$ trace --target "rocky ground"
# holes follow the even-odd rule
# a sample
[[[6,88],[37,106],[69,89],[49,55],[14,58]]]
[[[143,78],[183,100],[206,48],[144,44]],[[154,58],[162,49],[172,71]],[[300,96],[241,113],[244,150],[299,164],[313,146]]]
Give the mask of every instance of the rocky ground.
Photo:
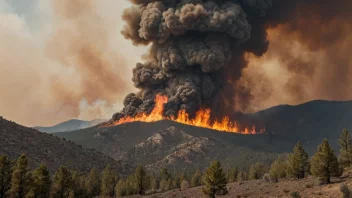
[[[230,198],[243,198],[247,197],[260,198],[278,198],[276,197],[286,198],[293,197],[292,193],[296,192],[303,198],[311,198],[315,197],[328,198],[338,198],[343,196],[340,190],[340,185],[345,184],[352,189],[352,178],[347,177],[342,179],[334,179],[332,184],[324,185],[320,185],[316,179],[312,178],[307,178],[302,180],[286,179],[280,181],[276,183],[271,182],[269,183],[265,181],[261,180],[253,181],[239,182],[228,184],[229,193],[225,196],[219,196],[217,197]],[[184,190],[179,189],[144,197],[153,198],[207,198],[202,192],[200,187],[197,188],[192,188]],[[133,196],[133,198],[142,197],[140,196]]]

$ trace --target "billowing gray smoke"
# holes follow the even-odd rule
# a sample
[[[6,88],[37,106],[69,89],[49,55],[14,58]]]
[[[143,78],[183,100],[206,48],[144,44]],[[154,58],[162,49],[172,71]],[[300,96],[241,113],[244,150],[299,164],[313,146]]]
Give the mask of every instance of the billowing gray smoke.
[[[115,121],[124,116],[133,116],[141,112],[150,113],[155,104],[154,99],[156,94],[163,94],[168,96],[169,100],[165,107],[165,116],[176,116],[179,110],[186,110],[192,117],[199,108],[209,108],[213,106],[212,101],[221,102],[221,97],[226,97],[221,92],[221,86],[226,82],[224,74],[228,67],[235,67],[230,70],[234,76],[240,77],[243,61],[235,62],[233,54],[237,59],[239,53],[243,55],[240,45],[249,40],[251,36],[251,26],[246,13],[242,7],[245,7],[259,17],[265,16],[266,10],[271,7],[271,0],[245,0],[239,1],[230,0],[131,0],[135,5],[125,10],[123,19],[127,22],[122,33],[126,39],[131,39],[134,45],[152,45],[144,63],[138,63],[133,70],[133,81],[135,86],[142,91],[128,95],[124,101],[124,109],[112,117]]]
[[[129,0],[135,5],[125,10],[123,17],[126,23],[122,34],[136,45],[150,45],[150,51],[145,57],[145,63],[138,63],[133,72],[133,81],[135,86],[140,89],[139,93],[128,95],[124,102],[125,107],[121,112],[114,115],[112,120],[116,120],[126,115],[133,116],[140,112],[150,113],[154,106],[155,95],[160,93],[168,96],[169,101],[165,106],[165,116],[176,116],[180,109],[185,110],[192,116],[199,108],[211,108],[213,116],[228,115],[232,116],[235,110],[249,110],[254,97],[250,84],[244,84],[240,81],[243,69],[247,66],[246,53],[251,53],[257,56],[262,56],[269,48],[267,29],[281,26],[281,31],[288,34],[290,32],[295,33],[297,41],[306,44],[311,51],[318,51],[338,42],[350,29],[348,20],[352,18],[350,10],[351,6],[351,0],[337,0],[333,2],[328,0],[189,0]],[[301,73],[310,70],[298,69]],[[341,27],[336,29],[327,27]]]

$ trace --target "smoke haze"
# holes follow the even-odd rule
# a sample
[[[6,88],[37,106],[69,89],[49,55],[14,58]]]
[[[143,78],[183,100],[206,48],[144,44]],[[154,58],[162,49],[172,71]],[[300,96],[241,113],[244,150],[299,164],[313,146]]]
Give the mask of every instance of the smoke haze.
[[[133,7],[127,1],[97,0],[36,0],[31,2],[18,0],[0,0],[0,114],[25,125],[49,125],[73,118],[87,119],[106,118],[123,108],[122,114],[115,114],[115,120],[124,115],[132,115],[138,112],[148,112],[154,107],[153,99],[156,93],[163,93],[168,95],[170,99],[166,109],[166,115],[175,115],[179,109],[184,109],[191,113],[202,107],[210,107],[220,114],[230,115],[235,111],[252,112],[283,103],[296,104],[315,99],[342,100],[352,100],[351,57],[350,52],[352,44],[352,15],[350,11],[352,2],[348,0],[298,0],[292,1],[272,0],[166,0],[157,2],[153,0],[131,0]],[[146,48],[150,48],[149,52],[140,59]],[[125,97],[128,92],[135,92]]]

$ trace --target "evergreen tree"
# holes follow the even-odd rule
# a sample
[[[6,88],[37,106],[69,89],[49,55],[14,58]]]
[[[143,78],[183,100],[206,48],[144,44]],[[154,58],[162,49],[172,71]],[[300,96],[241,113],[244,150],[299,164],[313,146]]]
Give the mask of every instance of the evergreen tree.
[[[304,178],[306,173],[309,171],[309,166],[308,155],[303,148],[302,144],[299,141],[295,147],[294,146],[293,152],[288,157],[287,172],[289,175],[298,179]]]
[[[23,198],[27,195],[29,188],[30,176],[27,169],[27,160],[26,155],[22,154],[18,159],[12,173],[11,182],[11,190],[10,188],[11,197],[16,198]]]
[[[285,178],[286,176],[286,170],[287,166],[285,161],[280,158],[279,158],[273,162],[270,168],[269,175],[270,173],[270,178],[276,182],[281,178]]]
[[[135,178],[138,191],[138,194],[143,195],[144,195],[146,189],[148,184],[148,178],[144,169],[141,165],[136,168],[134,176]]]
[[[205,182],[205,186],[202,189],[203,193],[207,195],[212,198],[215,198],[215,195],[224,195],[228,193],[226,186],[227,181],[220,164],[219,161],[214,161],[211,165],[206,171],[204,182]]]
[[[265,173],[266,172],[265,168],[263,164],[258,162],[259,163],[255,163],[257,164],[251,166],[249,173],[249,178],[250,180],[254,180],[261,179]]]
[[[191,187],[196,187],[201,185],[202,183],[202,175],[199,169],[197,169],[197,170],[193,176],[192,175],[191,181],[190,183]]]
[[[90,172],[86,179],[85,183],[85,187],[87,194],[88,197],[94,197],[99,195],[100,193],[101,180],[97,171],[94,167]]]
[[[126,184],[123,179],[120,179],[115,188],[116,194],[119,197],[127,196]]]
[[[352,164],[352,143],[350,134],[345,128],[340,136],[339,141],[340,149],[339,162],[342,168],[343,167],[350,167]]]
[[[235,168],[232,168],[228,171],[227,176],[227,182],[230,183],[235,182],[237,179],[238,171],[237,167],[233,167]]]
[[[104,197],[111,197],[115,195],[115,188],[117,181],[117,176],[116,172],[112,169],[110,165],[107,165],[103,172],[101,186],[101,196]]]
[[[237,180],[238,182],[247,181],[248,180],[248,176],[246,172],[242,171],[238,173]]]
[[[164,179],[167,180],[171,178],[171,176],[166,168],[162,168],[160,172],[160,180]]]
[[[152,190],[154,192],[159,189],[159,182],[157,178],[153,175],[152,174],[150,181],[150,190]]]
[[[342,172],[339,166],[337,158],[334,153],[327,139],[324,139],[321,145],[318,146],[318,150],[317,151],[314,155],[311,160],[311,171],[313,175],[313,176],[318,177],[323,181],[327,183],[331,183],[331,177],[338,176],[340,176]]]
[[[52,193],[53,198],[64,198],[68,197],[74,193],[72,188],[73,188],[72,174],[70,170],[66,167],[65,166],[61,166],[57,171],[54,176],[53,182],[53,186]]]
[[[85,197],[87,193],[86,194],[85,183],[85,179],[84,175],[79,175],[77,171],[73,171],[72,174],[72,190],[74,194],[75,197],[78,198]]]
[[[30,192],[27,195],[27,197],[42,198],[46,198],[50,196],[51,182],[50,174],[48,169],[46,165],[42,164],[41,166],[34,171],[32,175],[31,186]]]
[[[0,155],[0,198],[5,198],[6,194],[10,187],[11,183],[11,162],[8,158],[8,157],[4,155]]]

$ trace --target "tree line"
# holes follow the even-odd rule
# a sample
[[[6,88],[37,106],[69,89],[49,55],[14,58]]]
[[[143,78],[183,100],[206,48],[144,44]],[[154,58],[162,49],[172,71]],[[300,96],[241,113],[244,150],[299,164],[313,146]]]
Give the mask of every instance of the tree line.
[[[0,155],[0,198],[46,198],[50,197],[55,198],[79,198],[127,196],[137,194],[143,195],[166,191],[178,188],[185,189],[191,187],[203,186],[201,191],[210,197],[214,197],[217,195],[223,195],[227,193],[226,183],[239,182],[250,180],[263,179],[268,181],[277,182],[281,179],[289,177],[299,179],[305,178],[309,175],[319,178],[323,183],[330,183],[332,177],[337,177],[341,175],[344,168],[352,166],[352,143],[350,133],[345,129],[339,138],[340,154],[338,159],[326,138],[318,147],[316,153],[310,158],[299,141],[292,151],[287,157],[287,159],[279,158],[268,167],[259,162],[250,166],[249,170],[239,170],[236,166],[225,171],[222,169],[219,161],[215,161],[203,172],[199,169],[192,173],[185,171],[178,173],[170,174],[166,168],[162,168],[158,173],[148,171],[142,166],[138,166],[132,174],[125,176],[119,176],[111,166],[107,165],[104,170],[100,173],[94,168],[87,174],[81,174],[64,166],[60,167],[52,177],[47,167],[43,164],[33,171],[29,171],[28,166],[27,157],[23,154],[14,162],[5,155]]]

